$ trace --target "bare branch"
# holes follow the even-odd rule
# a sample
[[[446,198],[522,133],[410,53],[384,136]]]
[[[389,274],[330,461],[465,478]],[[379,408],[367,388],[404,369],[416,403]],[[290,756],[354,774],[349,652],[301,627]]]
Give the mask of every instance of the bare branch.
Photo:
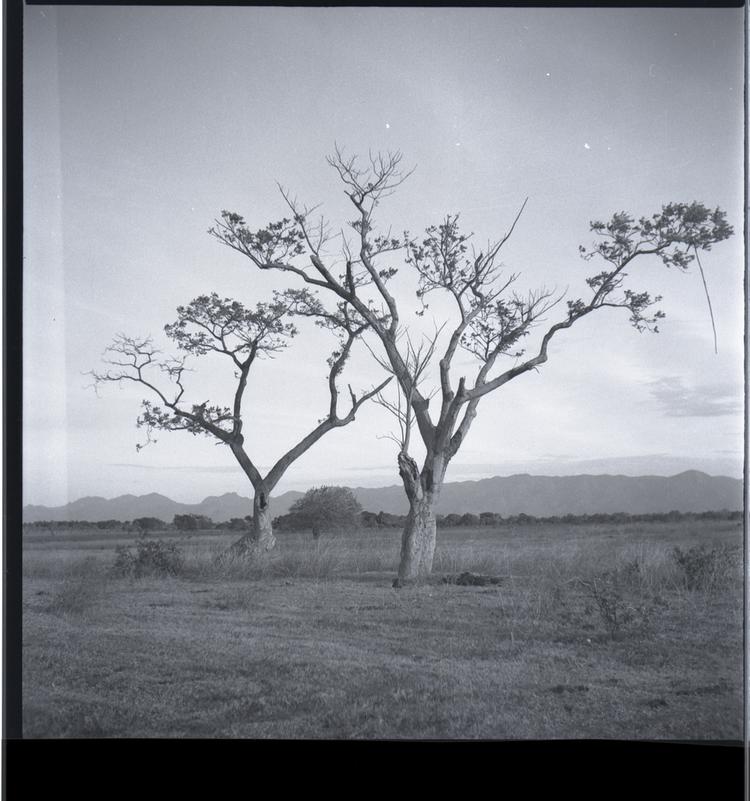
[[[363,167],[359,166],[357,156],[346,156],[341,148],[335,143],[334,154],[326,158],[327,163],[337,171],[342,181],[349,189],[348,195],[354,195],[362,205],[369,199],[375,203],[391,194],[414,172],[415,167],[405,173],[401,171],[400,166],[403,156],[399,151],[385,153],[369,154],[369,165]]]
[[[398,434],[391,432],[385,437],[392,440],[399,447],[399,453],[408,453],[411,429],[415,419],[411,406],[397,382],[396,387],[396,402],[389,401],[382,393],[378,394],[374,402],[386,409],[396,420],[399,429]]]

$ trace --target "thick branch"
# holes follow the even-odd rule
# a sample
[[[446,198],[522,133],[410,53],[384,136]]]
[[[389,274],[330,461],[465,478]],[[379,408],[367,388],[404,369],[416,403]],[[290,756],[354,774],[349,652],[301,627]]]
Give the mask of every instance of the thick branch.
[[[334,418],[328,417],[321,422],[308,434],[281,457],[267,474],[264,483],[269,492],[276,486],[283,475],[292,463],[298,459],[324,435],[332,429],[347,425],[355,419],[355,414],[362,404],[379,393],[391,381],[390,377],[375,388],[358,399],[353,398],[352,406],[345,418]]]
[[[549,342],[558,331],[571,327],[576,320],[581,318],[592,311],[596,307],[591,307],[580,313],[574,318],[554,324],[544,335],[538,354],[534,357],[517,366],[510,369],[493,379],[480,386],[476,386],[466,392],[466,396],[469,401],[476,400],[500,387],[509,381],[533,369],[547,361],[547,350]]]

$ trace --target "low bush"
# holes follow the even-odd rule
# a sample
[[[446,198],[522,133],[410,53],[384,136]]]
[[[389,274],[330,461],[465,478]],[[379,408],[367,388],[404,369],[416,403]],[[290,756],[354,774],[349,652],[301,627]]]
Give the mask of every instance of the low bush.
[[[702,544],[690,548],[684,551],[678,547],[674,548],[672,552],[672,559],[679,568],[681,572],[684,585],[688,590],[696,590],[713,591],[726,587],[730,579],[732,570],[736,563],[736,551],[725,546],[717,546],[709,549],[706,545]]]
[[[613,640],[626,632],[641,632],[649,627],[655,615],[667,605],[661,596],[644,590],[641,581],[641,567],[638,560],[632,560],[615,569],[599,573],[585,580],[578,579],[588,603],[583,611],[589,615],[596,611]]]
[[[145,536],[141,536],[136,543],[135,552],[125,546],[116,546],[116,558],[111,570],[112,575],[119,577],[130,577],[139,578],[150,575],[162,576],[179,574],[183,565],[183,558],[182,553],[175,543],[170,543],[159,540],[149,540]]]

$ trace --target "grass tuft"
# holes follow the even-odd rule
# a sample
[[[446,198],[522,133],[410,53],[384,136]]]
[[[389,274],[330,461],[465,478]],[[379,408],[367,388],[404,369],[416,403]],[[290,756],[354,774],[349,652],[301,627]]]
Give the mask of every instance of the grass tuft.
[[[104,594],[106,589],[104,578],[95,559],[90,557],[67,565],[64,573],[46,606],[46,611],[55,615],[81,616],[94,609],[98,602]]]
[[[675,547],[672,552],[672,559],[680,570],[682,582],[687,590],[692,591],[698,590],[709,592],[716,592],[725,589],[730,583],[733,574],[741,564],[742,555],[740,548],[730,548],[725,545],[708,548],[704,543],[685,550]]]

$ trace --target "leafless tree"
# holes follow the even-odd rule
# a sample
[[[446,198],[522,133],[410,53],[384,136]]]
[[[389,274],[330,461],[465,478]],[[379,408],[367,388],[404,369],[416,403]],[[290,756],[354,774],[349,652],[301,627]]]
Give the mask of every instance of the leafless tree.
[[[150,337],[138,338],[118,334],[106,350],[103,359],[106,370],[90,372],[96,384],[133,382],[149,390],[152,398],[144,400],[137,425],[146,430],[146,442],[153,442],[153,431],[183,431],[210,436],[228,447],[249,480],[254,492],[252,532],[233,546],[230,553],[237,555],[273,549],[275,542],[272,525],[270,495],[290,465],[328,432],[351,423],[362,404],[380,393],[389,380],[358,396],[349,386],[350,405],[346,414],[339,416],[339,394],[337,383],[355,342],[370,324],[342,301],[331,313],[307,290],[289,290],[274,294],[273,301],[250,308],[234,300],[221,298],[216,294],[204,295],[177,309],[177,320],[165,327],[165,332],[183,353],[178,357],[163,356]],[[330,400],[327,413],[310,432],[279,458],[264,476],[247,450],[242,408],[252,366],[259,359],[272,356],[285,349],[299,331],[292,320],[296,316],[311,317],[319,325],[332,331],[340,342],[328,359],[328,385]],[[202,357],[216,353],[231,364],[236,382],[231,406],[212,405],[209,401],[189,404],[186,400],[187,359],[191,356]]]
[[[589,224],[597,238],[591,249],[579,248],[583,259],[603,261],[603,269],[586,279],[591,296],[567,300],[559,319],[544,329],[538,347],[527,357],[524,341],[565,298],[546,288],[520,294],[515,289],[517,274],[503,275],[498,255],[513,233],[526,205],[525,200],[504,236],[480,249],[472,246],[470,234],[460,233],[458,215],[449,215],[439,224],[428,227],[422,238],[375,232],[374,213],[379,204],[399,187],[408,176],[402,169],[400,152],[376,155],[362,161],[337,149],[327,162],[334,168],[356,213],[350,224],[352,241],[341,231],[339,263],[328,252],[333,240],[327,221],[313,221],[313,212],[280,190],[292,216],[253,231],[239,214],[224,211],[210,233],[264,270],[279,270],[332,293],[367,321],[385,353],[380,360],[396,378],[401,396],[411,411],[390,403],[400,424],[398,468],[409,503],[397,584],[431,573],[436,537],[434,509],[449,463],[467,437],[482,397],[546,363],[552,338],[586,316],[604,309],[624,309],[636,330],[656,332],[664,313],[652,307],[662,299],[624,286],[635,260],[655,256],[668,266],[686,270],[698,253],[733,234],[721,209],[711,210],[699,203],[671,203],[649,217],[634,218],[622,211],[608,221]],[[440,358],[436,408],[430,409],[432,395],[420,389],[425,356],[435,353],[436,341],[416,359],[412,340],[405,336],[396,299],[387,285],[398,269],[383,263],[397,250],[415,275],[423,312],[430,292],[444,292],[455,306],[456,318]],[[478,364],[473,377],[459,376],[456,383],[451,371],[459,347],[474,356]],[[408,452],[412,418],[425,447],[421,466]],[[502,357],[513,357],[513,366],[502,367]]]

